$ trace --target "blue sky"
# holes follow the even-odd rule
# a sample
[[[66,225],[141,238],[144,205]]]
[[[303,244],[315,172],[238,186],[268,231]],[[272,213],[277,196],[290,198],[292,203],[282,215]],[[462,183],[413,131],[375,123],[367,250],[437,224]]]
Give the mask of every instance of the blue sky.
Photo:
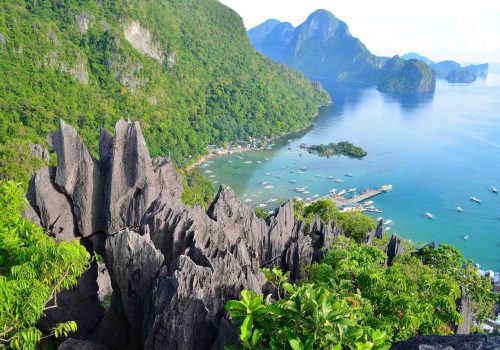
[[[447,0],[421,0],[415,1],[397,0],[232,0],[219,0],[236,11],[243,17],[246,27],[250,28],[270,18],[274,18],[297,25],[304,21],[308,14],[319,8],[327,9],[349,25],[352,34],[360,38],[374,54],[390,56],[414,50],[434,60],[454,59],[462,63],[500,63],[500,0],[451,1]]]

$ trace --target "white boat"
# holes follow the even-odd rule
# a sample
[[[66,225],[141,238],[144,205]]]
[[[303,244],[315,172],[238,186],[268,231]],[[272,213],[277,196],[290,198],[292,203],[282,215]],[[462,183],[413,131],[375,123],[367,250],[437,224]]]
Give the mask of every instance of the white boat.
[[[259,208],[263,208],[267,206],[267,204],[266,203],[262,203],[258,205]]]
[[[265,157],[264,160],[268,161],[271,160],[267,157]]]
[[[255,162],[258,164],[261,164],[263,162],[259,160]]]
[[[379,188],[380,191],[385,192],[391,191],[393,187],[390,183],[389,185],[384,185]]]
[[[264,186],[268,184],[270,182],[265,181],[260,184],[263,186]]]
[[[349,177],[353,177],[354,176],[350,173],[347,173],[343,176]]]
[[[298,181],[295,180],[289,180],[290,183],[294,184]]]
[[[216,178],[216,175],[212,174],[213,175],[209,175],[209,178]]]
[[[312,198],[308,197],[307,196],[306,201],[310,201],[311,199]]]
[[[269,203],[273,203],[277,201],[277,199],[275,198],[271,198],[273,199],[270,199],[266,202]]]
[[[276,178],[282,178],[282,175],[275,175]]]
[[[337,190],[338,189],[331,189],[329,192],[332,194],[336,194]]]
[[[306,188],[304,187],[296,187],[295,190],[297,192],[302,193],[306,191]]]
[[[263,188],[269,190],[274,188],[274,186],[270,185],[268,185]]]
[[[346,191],[349,193],[357,192],[356,191],[357,189],[356,188],[352,188]]]
[[[463,208],[462,208],[458,206],[455,208],[456,213],[457,212],[462,213],[463,212]]]
[[[304,166],[304,167],[299,168],[300,170],[305,171],[307,170],[307,167]]]
[[[492,186],[489,188],[490,193],[491,192],[494,193],[498,193],[498,189],[496,187]]]
[[[384,219],[382,218],[384,217],[379,217],[377,218],[376,219],[377,223],[378,222]]]
[[[271,176],[271,173],[267,172],[263,174],[266,176]]]
[[[204,173],[206,174],[210,174],[214,171],[210,170],[205,170]]]
[[[244,203],[248,203],[253,202],[253,200],[249,198],[245,200]]]
[[[317,175],[314,175],[314,177],[318,177],[318,178],[323,176],[319,174],[315,174]]]
[[[391,227],[389,226],[385,228],[385,231],[390,231]]]
[[[478,198],[473,196],[474,197],[470,197],[470,199],[471,201],[476,203],[481,204],[482,201]]]
[[[340,190],[342,191],[338,192],[338,196],[342,196],[348,192],[345,190]]]
[[[433,214],[429,212],[425,212],[427,213],[424,213],[424,216],[428,219],[433,220],[435,218]]]
[[[364,202],[365,207],[366,206],[370,206],[374,204],[374,201],[370,201],[372,200]]]
[[[327,179],[334,179],[334,177],[332,176],[328,176]]]
[[[303,201],[303,198],[299,197],[295,197],[295,199],[299,201]]]
[[[310,194],[310,191],[307,191],[307,190],[302,193],[306,194]]]
[[[385,221],[384,225],[385,223],[385,225],[389,225],[393,224],[393,222],[390,218],[389,220]]]
[[[312,196],[312,198],[316,198],[320,196],[317,194],[316,194]]]
[[[340,179],[335,179],[334,182],[337,183],[343,183],[344,181]]]
[[[463,238],[464,240],[468,240],[469,236],[468,235],[464,235]]]

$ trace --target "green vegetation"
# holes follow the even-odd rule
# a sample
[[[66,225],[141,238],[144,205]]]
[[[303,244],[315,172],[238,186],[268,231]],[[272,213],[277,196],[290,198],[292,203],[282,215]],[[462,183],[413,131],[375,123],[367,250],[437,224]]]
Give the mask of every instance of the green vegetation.
[[[339,237],[334,240],[323,261],[303,269],[304,278],[293,285],[288,282],[288,276],[275,269],[271,271],[264,270],[264,275],[275,287],[276,303],[248,291],[242,291],[242,301],[229,301],[226,306],[233,321],[240,327],[241,339],[245,349],[279,348],[284,349],[388,349],[391,342],[404,340],[417,335],[437,334],[441,335],[452,334],[455,326],[463,321],[457,309],[457,301],[460,297],[460,287],[465,286],[469,297],[473,300],[474,314],[480,323],[493,309],[494,299],[491,293],[491,285],[488,280],[477,275],[477,270],[454,248],[444,245],[439,249],[419,255],[411,252],[398,256],[390,267],[383,265],[386,257],[380,247],[356,242],[349,238]]]
[[[111,131],[119,118],[139,120],[153,156],[170,154],[175,163],[182,166],[185,157],[192,156],[189,161],[204,153],[208,144],[254,137],[270,137],[309,125],[321,105],[329,101],[327,94],[319,91],[300,74],[273,62],[256,53],[248,39],[241,19],[235,12],[214,0],[151,1],[13,0],[0,2],[0,159],[1,177],[25,181],[34,166],[27,150],[18,148],[18,140],[43,143],[49,131],[55,129],[60,118],[75,126],[93,153],[97,153],[98,134],[101,126]],[[161,52],[162,62],[138,51],[125,39],[124,28],[134,20],[151,33],[152,44]],[[6,165],[16,164],[19,169],[7,168]]]
[[[255,210],[254,210],[257,217],[262,219],[266,219],[268,218],[270,214],[269,215],[268,211],[263,208],[255,208]]]
[[[376,227],[375,221],[371,218],[358,212],[341,212],[336,208],[335,203],[327,199],[322,199],[306,205],[301,201],[294,201],[294,211],[295,219],[304,221],[308,225],[313,221],[316,216],[324,223],[334,220],[339,226],[347,237],[350,237],[357,242],[364,242],[368,231],[369,232]]]
[[[436,334],[441,335],[451,334],[463,320],[456,306],[463,287],[471,303],[475,321],[480,325],[492,312],[496,298],[489,280],[478,275],[477,270],[456,248],[442,243],[436,250],[428,246],[418,250],[409,242],[403,242],[408,248],[405,253],[396,257],[391,266],[386,266],[384,249],[387,244],[387,236],[371,245],[364,244],[367,233],[376,226],[374,221],[360,213],[339,213],[332,201],[320,200],[306,206],[300,201],[294,202],[295,218],[310,224],[317,215],[324,223],[335,219],[348,237],[336,237],[320,263],[302,267],[302,279],[293,284],[289,283],[289,274],[276,269],[263,271],[266,278],[274,287],[274,291],[264,301],[263,296],[245,290],[241,292],[241,300],[231,300],[225,305],[234,323],[240,327],[240,338],[245,349],[265,349],[269,348],[290,349],[388,349],[391,343],[420,335]]]
[[[36,345],[41,339],[42,335],[36,324],[46,310],[57,305],[56,293],[61,290],[75,286],[78,278],[89,266],[89,255],[84,247],[77,242],[57,242],[44,233],[43,229],[22,217],[21,213],[25,205],[24,192],[20,185],[10,182],[2,181],[0,185],[0,257],[0,348],[10,347],[16,349],[34,349]],[[71,332],[76,330],[76,322],[70,321],[58,325],[52,329],[52,334],[56,337],[66,336]]]
[[[399,93],[406,92],[417,93],[434,92],[436,84],[435,78],[435,74],[429,66],[423,62],[418,60],[412,60],[406,61],[396,56],[395,56],[386,63],[383,70],[385,74],[383,80],[379,83],[378,88],[381,91],[391,93]]]
[[[265,301],[262,296],[246,290],[241,293],[242,301],[232,300],[227,303],[226,307],[233,321],[240,326],[240,338],[245,349],[291,349],[295,350],[318,349],[361,349],[382,350],[389,349],[390,344],[386,339],[387,335],[364,324],[366,319],[365,313],[369,310],[368,305],[358,293],[340,292],[308,283],[297,285],[293,285],[287,282],[289,276],[276,269],[263,271],[267,278],[276,287],[278,295],[282,292],[287,295],[273,304],[268,297]]]
[[[328,144],[312,145],[305,148],[311,153],[317,154],[317,155],[329,158],[330,156],[339,155],[343,155],[348,157],[362,159],[367,155],[367,152],[360,147],[356,146],[350,142],[345,141],[337,143],[332,142]]]
[[[211,203],[214,198],[215,194],[215,189],[212,183],[207,179],[203,175],[199,169],[195,169],[187,172],[181,172],[183,179],[183,188],[182,199],[184,203],[191,206],[196,204],[199,205],[205,209],[208,209],[209,204]]]

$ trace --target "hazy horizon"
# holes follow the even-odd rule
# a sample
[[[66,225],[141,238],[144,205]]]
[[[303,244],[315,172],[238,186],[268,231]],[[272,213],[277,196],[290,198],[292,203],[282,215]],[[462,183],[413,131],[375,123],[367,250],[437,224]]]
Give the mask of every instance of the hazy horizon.
[[[220,2],[232,8],[243,18],[246,28],[250,29],[269,19],[277,19],[284,22],[289,22],[296,26],[303,22],[313,12],[318,9],[325,9],[331,12],[338,18],[347,23],[352,34],[360,39],[374,54],[385,56],[401,55],[410,52],[416,52],[436,61],[451,59],[463,64],[472,63],[500,63],[500,1],[486,0],[478,0],[474,4],[461,2],[421,0],[420,2],[404,2],[393,0],[381,0],[376,3],[357,0],[339,0],[334,3],[330,0],[255,0],[251,2],[240,0],[220,0]]]

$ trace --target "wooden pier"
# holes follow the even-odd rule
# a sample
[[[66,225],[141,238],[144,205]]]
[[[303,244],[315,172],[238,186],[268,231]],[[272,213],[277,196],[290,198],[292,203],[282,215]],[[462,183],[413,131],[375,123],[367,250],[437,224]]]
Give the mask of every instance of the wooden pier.
[[[358,203],[360,203],[390,190],[393,187],[383,186],[377,189],[369,189],[358,195],[352,198],[348,198],[331,193],[323,197],[317,198],[312,199],[308,201],[305,201],[306,204],[310,204],[318,200],[323,199],[327,199],[331,200],[335,203],[338,208],[351,207],[355,207],[357,206],[356,210],[362,211],[365,209]]]

